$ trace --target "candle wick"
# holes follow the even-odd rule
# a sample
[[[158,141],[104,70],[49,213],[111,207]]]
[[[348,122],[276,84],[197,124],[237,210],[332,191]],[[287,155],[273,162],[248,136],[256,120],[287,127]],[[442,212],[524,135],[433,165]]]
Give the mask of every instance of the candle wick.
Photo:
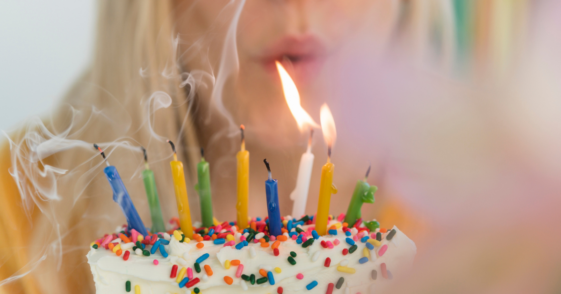
[[[310,133],[308,143],[307,152],[309,153],[311,152],[312,142],[314,130],[312,129],[314,128],[310,128]]]
[[[268,171],[268,179],[271,180],[272,178],[272,174],[270,168],[270,166],[266,159],[264,159],[264,162]]]
[[[168,140],[165,141],[168,142],[171,146],[173,153],[176,153],[176,149],[174,143],[168,139]]]
[[[174,143],[168,139],[168,140],[165,141],[170,144],[173,152],[174,160],[177,161],[177,157],[176,150]]]
[[[144,159],[145,169],[148,170],[149,168],[149,166],[147,158],[147,153],[146,149],[142,146],[139,147],[142,149],[144,155]]]
[[[105,162],[107,166],[110,166],[110,164],[109,164],[105,154],[104,152],[98,145],[94,143],[93,145],[95,149],[99,151]]]
[[[330,162],[331,154],[332,150],[331,146],[328,146],[328,162]]]
[[[371,170],[371,163],[369,163],[369,166],[366,172],[365,177],[365,182],[368,177]]]
[[[201,156],[204,161],[204,150],[201,146],[200,150]]]
[[[240,124],[241,141],[241,150],[244,151],[245,151],[245,126],[242,124],[241,126]]]

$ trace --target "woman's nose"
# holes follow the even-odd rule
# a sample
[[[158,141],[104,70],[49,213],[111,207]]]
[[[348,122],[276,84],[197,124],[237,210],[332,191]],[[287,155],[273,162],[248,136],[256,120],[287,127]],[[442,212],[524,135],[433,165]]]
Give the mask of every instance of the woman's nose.
[[[289,33],[297,35],[300,34],[305,34],[309,32],[313,29],[314,22],[317,18],[315,16],[321,9],[322,1],[314,0],[283,0],[281,5],[282,5],[285,12],[286,22],[286,29]]]

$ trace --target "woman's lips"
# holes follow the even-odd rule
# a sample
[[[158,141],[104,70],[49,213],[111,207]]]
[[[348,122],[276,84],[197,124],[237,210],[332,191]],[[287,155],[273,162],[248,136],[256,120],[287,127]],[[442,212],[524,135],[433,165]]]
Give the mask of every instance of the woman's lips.
[[[275,42],[265,49],[259,60],[265,68],[267,72],[280,81],[275,62],[279,61],[297,83],[306,83],[317,76],[326,58],[326,52],[325,48],[317,38],[309,36],[303,37],[285,37]]]

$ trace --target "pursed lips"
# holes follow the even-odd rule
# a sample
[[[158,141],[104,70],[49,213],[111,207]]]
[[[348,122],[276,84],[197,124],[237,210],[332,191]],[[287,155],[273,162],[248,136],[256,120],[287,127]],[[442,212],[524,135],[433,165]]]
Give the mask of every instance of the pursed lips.
[[[280,39],[265,49],[259,60],[269,73],[273,74],[275,78],[279,78],[275,64],[276,61],[280,61],[290,74],[294,75],[294,79],[300,82],[304,82],[318,73],[327,55],[325,47],[318,39],[312,36],[291,37],[289,36]]]

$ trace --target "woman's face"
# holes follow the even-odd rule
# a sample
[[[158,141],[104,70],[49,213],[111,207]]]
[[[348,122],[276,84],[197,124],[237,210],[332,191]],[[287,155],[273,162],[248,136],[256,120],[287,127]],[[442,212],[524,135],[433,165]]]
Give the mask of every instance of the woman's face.
[[[325,69],[327,64],[333,63],[341,49],[361,32],[367,23],[371,29],[366,32],[375,36],[377,30],[389,27],[388,15],[391,10],[390,1],[366,0],[343,1],[337,0],[262,0],[237,1],[217,0],[210,1],[178,0],[175,4],[176,28],[182,41],[180,49],[183,63],[188,70],[202,69],[213,74],[217,80],[214,89],[220,88],[221,74],[227,75],[228,81],[222,91],[218,91],[225,107],[237,123],[243,123],[253,127],[264,142],[277,145],[287,142],[286,137],[299,136],[298,128],[285,102],[275,62],[280,60],[295,81],[302,97],[302,105],[316,120],[319,116],[319,107],[325,100],[322,96],[322,90],[329,79],[329,74]],[[271,129],[276,129],[275,136],[269,136]],[[239,21],[235,21],[239,10]],[[235,66],[239,60],[239,70]]]
[[[378,108],[364,103],[378,96],[369,91],[360,91],[368,97],[351,94],[335,86],[355,87],[358,63],[362,68],[373,68],[368,61],[375,53],[370,45],[383,43],[391,28],[394,8],[389,0],[248,0],[244,1],[210,0],[176,0],[174,9],[176,30],[180,38],[179,54],[182,65],[187,71],[200,77],[199,70],[212,74],[215,79],[213,88],[197,87],[198,106],[194,113],[198,124],[200,144],[204,147],[213,168],[213,182],[221,184],[213,186],[214,195],[231,195],[231,187],[235,186],[235,163],[233,154],[239,150],[239,124],[246,125],[246,142],[252,158],[250,169],[255,171],[255,179],[267,177],[262,158],[267,158],[274,168],[274,177],[284,184],[279,186],[281,213],[288,214],[293,203],[288,196],[294,186],[300,156],[306,149],[309,130],[300,130],[285,101],[275,61],[280,61],[294,80],[301,97],[301,105],[318,124],[321,104],[326,103],[331,107],[338,128],[343,131],[332,158],[342,172],[352,165],[355,173],[348,173],[350,179],[338,178],[340,191],[352,191],[356,179],[363,176],[372,155],[372,144],[366,144],[364,133],[360,127],[367,127],[372,134],[372,124],[369,119],[381,117],[371,113]],[[322,141],[322,131],[316,130],[314,137],[313,151],[316,156],[314,171],[319,171],[326,158],[327,149]],[[223,197],[223,201],[215,202],[214,210],[224,217],[235,217],[231,207],[236,204],[232,197]],[[308,213],[314,213],[318,185],[311,185],[308,202]],[[254,197],[249,209],[254,213],[262,213],[265,197]],[[263,195],[262,182],[251,180],[250,195]],[[348,204],[346,197],[334,197],[332,207],[343,207]],[[358,143],[366,147],[368,152],[357,153]],[[319,182],[319,172],[311,176],[313,183]],[[358,138],[347,138],[357,133]],[[351,67],[354,74],[347,74]],[[373,76],[361,73],[365,78]],[[229,121],[220,119],[229,116]],[[373,211],[367,217],[372,217]]]

